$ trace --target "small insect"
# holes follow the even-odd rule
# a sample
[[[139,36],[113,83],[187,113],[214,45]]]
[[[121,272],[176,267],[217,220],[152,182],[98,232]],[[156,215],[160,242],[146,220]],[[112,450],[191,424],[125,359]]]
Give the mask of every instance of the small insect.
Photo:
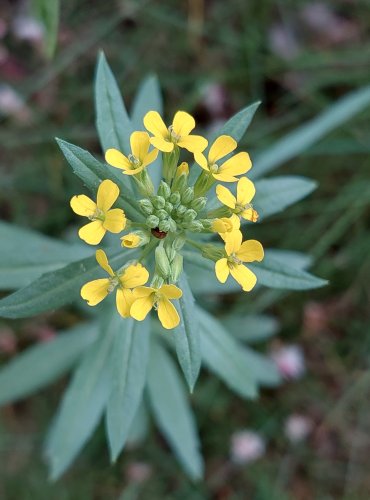
[[[159,239],[164,239],[167,235],[167,233],[163,231],[162,231],[157,227],[152,229],[151,228],[151,232],[153,236]]]

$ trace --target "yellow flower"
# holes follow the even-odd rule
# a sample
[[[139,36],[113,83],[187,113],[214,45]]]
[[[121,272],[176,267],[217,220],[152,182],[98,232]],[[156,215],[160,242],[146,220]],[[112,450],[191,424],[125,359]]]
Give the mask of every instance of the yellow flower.
[[[256,283],[257,279],[254,273],[242,263],[246,262],[261,261],[265,255],[261,243],[255,240],[248,240],[242,243],[242,235],[240,231],[233,231],[225,240],[225,249],[227,257],[224,257],[218,260],[215,265],[215,270],[217,278],[221,283],[225,283],[230,273],[241,286],[244,292],[252,290]]]
[[[234,176],[245,174],[252,166],[248,153],[244,152],[238,153],[230,158],[220,165],[217,162],[236,149],[238,143],[231,137],[226,135],[222,135],[215,140],[209,151],[207,159],[202,152],[195,152],[194,156],[196,161],[203,169],[211,174],[217,180],[224,182],[233,182],[239,179]]]
[[[178,313],[174,305],[170,301],[170,299],[179,299],[182,295],[182,290],[172,284],[170,285],[162,285],[159,289],[150,287],[137,287],[133,292],[134,301],[131,307],[130,312],[131,317],[140,321],[144,320],[147,315],[154,306],[157,310],[159,319],[163,327],[167,329],[175,328],[179,324],[180,320]]]
[[[256,210],[254,210],[250,203],[255,194],[255,188],[253,182],[243,176],[238,182],[237,187],[237,197],[234,196],[229,189],[221,185],[217,185],[216,190],[216,194],[220,202],[232,209],[235,214],[247,220],[254,222],[258,221],[258,214]]]
[[[98,263],[108,274],[109,278],[98,279],[86,283],[81,289],[81,297],[86,300],[89,306],[94,306],[98,304],[110,293],[116,289],[116,306],[120,315],[125,318],[130,316],[130,308],[133,302],[133,293],[131,289],[145,284],[149,278],[149,274],[146,268],[139,263],[131,265],[115,273],[112,269],[108,262],[107,256],[103,250],[96,250],[96,259]]]
[[[112,166],[123,170],[123,173],[129,175],[134,175],[139,173],[156,159],[159,151],[156,149],[149,151],[150,144],[148,132],[138,131],[132,133],[130,137],[131,153],[127,157],[116,149],[109,149],[106,151],[105,158],[106,162]]]
[[[176,170],[175,177],[176,178],[180,177],[184,172],[185,175],[189,175],[189,166],[187,162],[182,162],[177,168]]]
[[[197,151],[202,151],[208,146],[208,141],[200,135],[190,135],[190,133],[195,127],[195,120],[191,115],[183,111],[179,111],[175,114],[172,125],[167,128],[159,113],[155,111],[149,111],[144,118],[144,125],[148,131],[152,133],[154,137],[150,137],[150,143],[162,152],[171,152],[175,145],[184,148],[193,153]]]
[[[135,248],[139,246],[140,246],[141,240],[141,239],[137,234],[133,233],[129,233],[121,238],[122,246],[128,248]]]
[[[212,227],[213,231],[219,233],[222,238],[224,238],[224,236],[223,235],[240,229],[240,220],[234,213],[230,218],[224,217],[213,220]]]
[[[81,239],[87,243],[93,245],[99,244],[107,231],[114,233],[119,233],[126,227],[126,218],[123,209],[110,209],[119,196],[119,189],[116,184],[109,180],[104,180],[99,186],[97,193],[97,201],[96,203],[85,195],[78,195],[73,197],[70,202],[71,208],[76,214],[87,217],[92,221],[81,228],[78,233]]]

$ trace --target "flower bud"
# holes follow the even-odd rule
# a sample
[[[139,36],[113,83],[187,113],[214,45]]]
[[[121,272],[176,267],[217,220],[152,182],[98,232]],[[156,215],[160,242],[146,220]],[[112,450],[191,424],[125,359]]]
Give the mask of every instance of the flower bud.
[[[163,245],[158,245],[155,251],[155,256],[156,270],[160,276],[164,278],[165,279],[170,276],[171,272],[171,268],[170,263]]]
[[[173,248],[177,251],[181,250],[181,249],[184,245],[186,241],[186,239],[184,235],[178,235],[174,240],[172,244]]]
[[[170,197],[171,193],[171,189],[169,185],[164,181],[161,181],[158,189],[158,193],[157,194],[162,197],[166,200]]]
[[[170,224],[169,220],[161,220],[159,223],[158,228],[159,226],[159,230],[166,233],[169,232],[170,228]]]
[[[184,173],[182,173],[179,177],[175,178],[174,183],[173,181],[172,189],[177,191],[182,192],[187,186],[187,175]]]
[[[173,247],[174,246],[167,246],[165,249],[167,256],[170,262],[175,258],[177,252],[176,251]]]
[[[155,273],[150,285],[152,287],[157,289],[164,285],[164,279],[156,273]]]
[[[175,207],[179,205],[181,200],[181,197],[179,192],[177,191],[175,192],[173,192],[170,197],[169,200],[173,205]]]
[[[153,214],[154,208],[152,204],[149,199],[145,198],[140,200],[139,199],[138,205],[139,203],[140,208],[144,214],[149,215]]]
[[[202,224],[199,220],[194,220],[190,222],[187,222],[186,224],[186,228],[194,232],[201,232],[204,228]]]
[[[191,187],[187,187],[183,192],[181,198],[182,203],[186,205],[192,201],[194,197],[194,189]]]
[[[168,202],[167,201],[164,208],[168,214],[171,214],[172,211],[174,207],[173,207],[172,203]]]
[[[168,220],[169,224],[169,231],[175,233],[177,229],[177,225],[175,221],[170,217]]]
[[[213,221],[214,220],[206,219],[199,219],[199,220],[202,224],[205,230],[210,230],[212,229]]]
[[[198,197],[200,198],[195,198],[191,203],[191,208],[195,210],[197,212],[201,212],[199,211],[203,210],[206,205],[207,201],[207,198],[205,197]]]
[[[163,209],[165,205],[165,199],[161,196],[155,196],[151,198],[151,201],[153,205],[156,209]]]
[[[175,177],[176,178],[182,175],[182,174],[189,175],[189,166],[187,162],[182,162],[177,168],[176,172]]]
[[[176,210],[176,214],[181,217],[182,216],[184,215],[187,209],[186,208],[184,205],[179,205]]]
[[[162,209],[155,211],[155,215],[160,219],[158,220],[164,220],[168,218],[168,214],[166,210]]]
[[[187,209],[183,216],[183,220],[186,222],[190,222],[197,218],[197,213],[196,211],[192,209]]]
[[[146,245],[149,241],[150,239],[150,235],[145,231],[138,230],[133,232],[126,235],[121,238],[121,244],[123,247],[130,248],[135,248]]]
[[[158,217],[154,215],[150,215],[146,220],[146,225],[150,228],[154,228],[158,227],[159,222],[159,218]]]
[[[183,270],[183,257],[181,254],[177,253],[176,254],[174,258],[171,263],[171,277],[172,281],[177,282]]]

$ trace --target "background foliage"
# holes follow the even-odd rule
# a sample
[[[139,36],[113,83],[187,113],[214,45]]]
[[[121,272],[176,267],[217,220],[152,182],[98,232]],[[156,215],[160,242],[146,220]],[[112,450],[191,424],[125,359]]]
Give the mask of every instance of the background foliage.
[[[206,459],[206,482],[195,487],[181,473],[157,435],[152,434],[147,445],[127,453],[112,470],[108,465],[108,454],[102,453],[103,429],[92,441],[74,471],[53,487],[45,483],[45,471],[38,458],[42,435],[66,381],[25,402],[5,408],[1,414],[0,450],[2,463],[0,494],[6,498],[93,498],[129,498],[243,498],[245,492],[257,498],[368,498],[369,487],[365,461],[370,448],[367,417],[369,320],[368,311],[369,241],[367,216],[369,211],[368,160],[369,111],[364,100],[358,103],[354,118],[311,145],[312,136],[318,129],[317,122],[304,131],[305,151],[292,161],[288,153],[300,148],[295,129],[330,108],[331,104],[352,90],[369,85],[369,13],[366,1],[325,2],[329,13],[320,32],[323,14],[315,18],[306,1],[280,3],[234,0],[232,8],[219,1],[159,2],[63,1],[56,57],[50,62],[44,60],[44,49],[16,37],[12,25],[22,6],[14,2],[0,6],[0,15],[8,29],[0,45],[7,51],[0,61],[0,78],[26,100],[15,114],[4,113],[0,129],[1,218],[56,236],[63,235],[72,241],[75,221],[66,200],[81,189],[51,138],[56,135],[99,154],[94,124],[92,78],[97,50],[103,48],[125,93],[131,100],[140,81],[150,71],[157,73],[164,88],[168,116],[181,105],[192,112],[204,127],[227,117],[250,101],[263,101],[243,144],[252,153],[255,164],[268,171],[280,150],[264,155],[265,149],[279,139],[286,156],[278,175],[307,175],[320,185],[310,197],[253,229],[257,238],[267,246],[309,252],[316,258],[315,273],[330,280],[330,287],[315,291],[287,294],[277,291],[259,291],[250,312],[274,314],[280,322],[279,340],[266,341],[263,350],[281,342],[301,343],[306,355],[307,375],[301,381],[284,384],[280,389],[265,390],[260,401],[242,402],[225,389],[217,379],[203,374],[193,399]],[[1,322],[2,333],[13,329],[16,336],[15,350],[20,351],[33,342],[73,325],[82,313],[68,309],[32,321]],[[266,456],[251,466],[235,467],[229,461],[229,441],[232,431],[247,427],[260,431],[269,442]],[[315,425],[308,443],[293,447],[283,435],[284,418],[296,411],[310,416]],[[138,461],[152,465],[151,477],[142,483],[132,479],[132,464]],[[223,307],[241,312],[252,306],[242,298],[225,299]],[[0,353],[5,362],[12,357],[9,346]],[[209,104],[206,99],[215,94],[219,98]],[[342,117],[334,114],[337,126]],[[89,341],[81,335],[81,343]]]

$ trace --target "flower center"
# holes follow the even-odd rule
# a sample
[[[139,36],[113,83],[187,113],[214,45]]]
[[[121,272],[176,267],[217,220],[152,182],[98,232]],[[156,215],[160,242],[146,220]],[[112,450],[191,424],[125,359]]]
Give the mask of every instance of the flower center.
[[[140,159],[133,155],[134,154],[130,154],[129,153],[128,158],[130,162],[135,168],[141,165],[141,163]]]
[[[118,285],[119,284],[119,280],[118,276],[114,276],[109,278],[109,284],[108,289],[107,289],[109,293],[113,292]]]
[[[176,143],[181,139],[181,136],[175,133],[174,128],[173,130],[173,125],[170,125],[168,128],[170,138],[171,142]]]
[[[228,264],[229,268],[232,268],[236,266],[242,264],[242,262],[237,256],[235,253],[232,253],[228,258]]]
[[[217,173],[219,170],[219,166],[215,163],[209,166],[209,168],[210,172],[213,173]]]
[[[96,208],[94,213],[91,215],[87,217],[92,221],[100,220],[103,221],[105,220],[105,215],[103,211],[101,209],[97,208]]]

